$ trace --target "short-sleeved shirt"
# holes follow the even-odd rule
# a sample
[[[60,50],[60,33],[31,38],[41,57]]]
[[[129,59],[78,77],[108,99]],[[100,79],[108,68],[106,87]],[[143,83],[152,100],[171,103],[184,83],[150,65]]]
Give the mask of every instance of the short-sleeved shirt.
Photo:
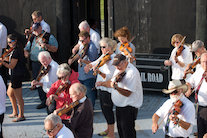
[[[11,70],[11,79],[13,79],[17,77],[25,75],[25,70],[24,65],[25,67],[24,63],[25,65],[24,61],[24,57],[22,52],[20,48],[18,47],[16,47],[11,55],[11,58],[16,59],[18,59],[16,66],[15,65],[14,69]]]
[[[127,97],[119,93],[117,90],[113,89],[112,92],[112,100],[114,104],[118,107],[122,107],[131,106],[137,108],[138,108],[142,105],[143,101],[143,90],[141,81],[140,76],[140,74],[138,70],[133,64],[129,63],[128,64],[125,71],[126,71],[126,73],[122,79],[121,82],[118,82],[118,87],[125,89],[131,92],[132,92],[129,97]],[[121,72],[117,69],[116,69],[113,76],[117,75],[117,74]],[[116,81],[115,80],[115,76],[113,79],[112,77],[112,82]]]
[[[74,138],[74,136],[71,130],[68,128],[63,124],[63,126],[60,130],[55,137],[58,138]]]
[[[90,41],[88,50],[87,50],[86,54],[83,58],[83,60],[91,61],[95,61],[98,57],[98,52],[96,48],[96,47],[92,41]],[[86,75],[84,69],[85,66],[87,66],[83,63],[82,62],[82,66],[81,68],[78,64],[78,69],[79,77],[78,79],[83,81],[91,78],[95,78],[97,77],[93,75],[93,70],[89,71]],[[79,50],[83,49],[81,48],[82,44],[79,48]]]

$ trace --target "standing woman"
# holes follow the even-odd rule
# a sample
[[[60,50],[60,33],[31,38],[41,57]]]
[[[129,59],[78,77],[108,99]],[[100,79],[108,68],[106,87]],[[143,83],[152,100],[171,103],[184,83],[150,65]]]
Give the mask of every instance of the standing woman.
[[[115,50],[115,54],[119,54],[120,53],[126,56],[126,58],[127,56],[128,62],[132,63],[135,67],[136,65],[136,60],[132,60],[134,59],[128,54],[126,55],[125,52],[124,52],[120,50],[122,48],[120,48],[121,46],[127,44],[125,43],[129,43],[129,46],[132,51],[131,52],[132,55],[135,56],[135,46],[130,42],[129,42],[131,38],[130,32],[129,31],[127,27],[123,27],[121,28],[114,33],[114,37],[118,38],[119,42],[117,45],[116,52]]]
[[[92,68],[96,71],[98,75],[97,76],[96,84],[98,91],[100,95],[100,100],[102,111],[107,122],[107,129],[99,134],[101,136],[105,136],[109,138],[115,138],[114,129],[114,124],[115,122],[113,110],[113,103],[111,99],[111,96],[112,88],[108,88],[104,86],[104,81],[111,79],[116,68],[112,64],[114,56],[115,58],[115,54],[114,52],[116,49],[117,45],[116,41],[113,40],[109,38],[102,38],[99,43],[100,43],[100,47],[102,52],[102,56],[95,61],[90,63],[84,69],[86,73],[89,72],[90,68]],[[103,60],[103,56],[108,53],[109,56],[110,54],[110,58],[104,65],[97,69],[94,69],[96,64],[100,62],[98,61],[102,58]],[[105,74],[105,78],[102,77],[103,74]]]
[[[17,122],[25,120],[24,113],[24,102],[22,96],[22,82],[24,75],[24,57],[18,41],[18,37],[14,34],[11,34],[7,36],[7,41],[10,48],[14,48],[9,57],[9,63],[3,62],[6,60],[4,59],[0,59],[0,61],[2,64],[3,65],[9,69],[9,74],[11,77],[11,81],[9,84],[8,91],[7,89],[7,94],[9,97],[12,105],[13,111],[14,112],[7,117],[16,119],[12,120],[13,122]],[[18,104],[19,114],[18,116],[17,107],[17,102],[18,100]],[[17,98],[17,101],[16,100]]]

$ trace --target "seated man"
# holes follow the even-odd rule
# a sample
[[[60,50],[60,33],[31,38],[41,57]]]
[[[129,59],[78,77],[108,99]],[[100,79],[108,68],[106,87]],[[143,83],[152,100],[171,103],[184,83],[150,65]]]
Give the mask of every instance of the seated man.
[[[61,119],[58,115],[52,114],[51,114],[47,116],[44,121],[45,129],[46,132],[49,137],[50,138],[74,138],[74,136],[72,132],[66,127],[65,127],[64,123],[63,125]]]
[[[170,99],[167,100],[156,112],[152,117],[152,131],[154,134],[158,130],[160,123],[158,126],[158,121],[160,117],[165,119],[164,120],[163,130],[165,134],[165,138],[176,137],[189,137],[190,133],[192,132],[193,126],[195,119],[195,111],[194,104],[183,95],[188,89],[188,87],[186,84],[182,84],[180,80],[172,80],[174,81],[170,81],[168,86],[168,90],[164,89],[163,88],[163,92],[166,94],[170,94]],[[176,106],[178,102],[179,103],[180,101],[180,106]],[[178,108],[180,107],[180,113],[178,109]]]
[[[79,74],[71,69],[67,63],[63,63],[58,66],[57,73],[59,80],[58,80],[54,83],[52,85],[48,93],[47,94],[47,98],[46,103],[49,108],[48,109],[48,114],[52,113],[55,109],[62,108],[67,104],[68,106],[72,101],[70,97],[69,90],[70,86],[74,83],[79,83],[78,78]],[[66,120],[70,118],[70,116],[68,116],[65,114],[64,113],[61,117],[62,120]],[[50,107],[51,103],[53,103],[55,100],[56,104],[55,107]],[[65,87],[64,89],[60,90],[60,88],[62,88]]]
[[[93,133],[93,107],[91,102],[90,99],[85,96],[87,91],[86,87],[82,84],[78,83],[76,83],[72,85],[69,90],[70,95],[73,102],[78,101],[79,101],[79,105],[75,106],[72,110],[67,113],[67,115],[69,115],[72,117],[68,120],[70,121],[63,121],[63,122],[66,126],[72,130],[76,138],[91,138]],[[56,115],[60,109],[56,110],[54,112]]]

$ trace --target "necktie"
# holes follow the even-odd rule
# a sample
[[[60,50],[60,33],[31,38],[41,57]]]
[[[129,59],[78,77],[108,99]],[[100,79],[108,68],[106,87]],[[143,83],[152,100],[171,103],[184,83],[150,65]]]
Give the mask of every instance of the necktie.
[[[204,78],[205,76],[206,78],[206,72],[204,72],[200,81],[199,87],[198,85],[196,92],[195,93],[195,103],[199,102],[198,101],[198,93],[201,86],[202,82]]]

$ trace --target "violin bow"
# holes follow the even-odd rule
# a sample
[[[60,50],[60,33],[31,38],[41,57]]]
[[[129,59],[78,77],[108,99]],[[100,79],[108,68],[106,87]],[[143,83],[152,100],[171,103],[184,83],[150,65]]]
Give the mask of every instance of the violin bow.
[[[186,37],[187,36],[184,36],[180,43],[180,44],[177,49],[179,49],[184,41]]]
[[[197,83],[196,87],[195,86],[191,92],[191,94],[195,92],[196,89],[199,85],[202,85],[200,84],[204,81],[203,80],[207,78],[207,74],[206,76],[202,78],[198,84]],[[206,71],[206,73],[207,73],[207,72]]]

